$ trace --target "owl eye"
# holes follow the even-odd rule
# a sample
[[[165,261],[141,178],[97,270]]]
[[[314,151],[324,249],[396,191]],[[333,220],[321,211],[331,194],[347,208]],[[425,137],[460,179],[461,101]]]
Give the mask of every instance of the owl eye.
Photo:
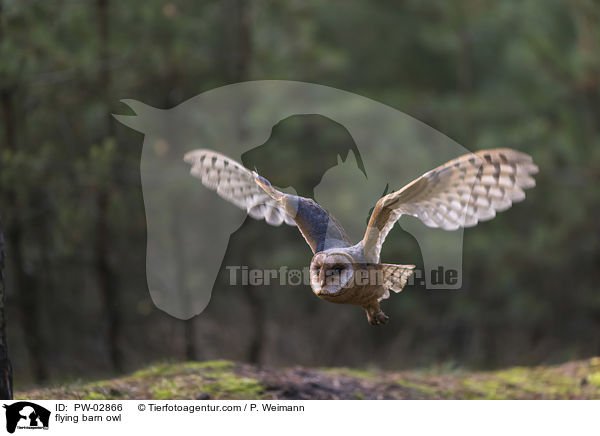
[[[332,268],[332,272],[333,270],[336,274],[340,274],[344,271],[345,267],[341,265],[334,265]]]

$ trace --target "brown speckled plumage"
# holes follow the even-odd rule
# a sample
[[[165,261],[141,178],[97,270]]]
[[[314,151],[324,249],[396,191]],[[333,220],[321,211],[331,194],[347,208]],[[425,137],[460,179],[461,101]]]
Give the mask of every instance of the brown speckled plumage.
[[[190,174],[201,179],[204,185],[214,190],[222,197],[245,210],[255,219],[264,219],[269,224],[277,226],[283,224],[296,225],[314,253],[310,268],[311,286],[316,295],[327,301],[361,306],[365,309],[369,322],[374,325],[387,323],[388,317],[380,310],[379,302],[389,297],[389,291],[400,292],[406,284],[414,265],[380,264],[381,245],[396,221],[404,214],[415,216],[428,226],[451,230],[471,226],[494,217],[496,212],[508,209],[512,204],[525,198],[524,189],[536,186],[533,176],[538,170],[531,157],[521,152],[507,148],[481,151],[461,156],[426,173],[401,189],[383,197],[377,202],[370,219],[363,239],[353,246],[339,222],[312,199],[284,193],[274,188],[267,180],[226,156],[210,150],[196,150],[186,154],[184,160],[192,165]],[[369,278],[365,283],[363,275]]]

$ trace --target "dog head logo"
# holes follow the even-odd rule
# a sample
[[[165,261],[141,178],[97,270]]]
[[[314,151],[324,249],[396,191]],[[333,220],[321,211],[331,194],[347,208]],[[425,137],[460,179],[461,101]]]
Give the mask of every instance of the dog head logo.
[[[436,130],[400,111],[362,96],[326,86],[292,81],[254,81],[230,85],[208,91],[167,110],[157,109],[134,100],[122,100],[136,115],[114,115],[117,120],[145,135],[140,167],[147,226],[146,268],[149,291],[156,306],[179,319],[188,319],[202,312],[208,304],[232,234],[238,229],[247,217],[246,211],[233,207],[191,177],[183,156],[189,151],[200,148],[213,149],[241,163],[242,154],[261,147],[270,140],[275,125],[297,115],[315,114],[325,117],[345,128],[356,146],[349,161],[339,163],[340,168],[328,174],[315,188],[314,193],[340,222],[356,234],[365,227],[365,218],[386,186],[399,188],[432,168],[469,151]],[[461,271],[463,231],[447,232],[427,228],[419,220],[403,216],[398,224],[418,241],[423,258],[427,288],[461,288],[460,280],[453,286],[431,284],[428,272],[440,267]],[[319,149],[306,140],[302,144],[307,159],[320,157]],[[353,208],[337,199],[354,195],[365,197],[356,199]],[[339,180],[354,180],[365,186],[339,186]],[[290,170],[282,162],[281,174]],[[328,145],[326,138],[320,138],[320,144]],[[360,158],[362,169],[356,164]]]
[[[21,401],[8,405],[4,405],[6,417],[6,428],[9,433],[14,433],[16,428],[23,429],[47,429],[49,425],[50,411],[34,403],[25,401]]]

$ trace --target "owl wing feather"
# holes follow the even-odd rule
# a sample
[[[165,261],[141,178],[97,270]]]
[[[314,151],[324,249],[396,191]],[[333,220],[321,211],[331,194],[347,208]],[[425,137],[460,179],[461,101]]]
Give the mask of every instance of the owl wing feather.
[[[268,180],[226,156],[214,151],[205,149],[198,149],[185,154],[184,161],[192,165],[190,171],[192,176],[199,178],[205,186],[217,192],[218,195],[246,211],[252,218],[260,220],[264,219],[269,225],[278,226],[284,222],[289,225],[296,225],[314,253],[329,248],[337,246],[349,246],[350,242],[342,226],[324,209],[313,200],[299,196],[282,192],[273,187]]]
[[[535,187],[535,181],[532,176],[539,171],[529,155],[509,148],[479,151],[459,157],[424,174],[401,189],[383,197],[378,201],[371,216],[362,242],[365,255],[371,262],[379,262],[381,247],[388,233],[402,214],[412,215],[420,219],[425,225],[450,230],[474,226],[479,222],[492,219],[497,212],[508,209],[513,203],[521,201],[525,198],[524,189]]]
[[[259,220],[264,219],[269,225],[278,226],[284,222],[289,225],[295,225],[293,219],[285,213],[277,201],[268,195],[260,186],[255,183],[253,172],[249,170],[237,162],[219,153],[204,148],[186,153],[183,160],[191,165],[190,172],[192,176],[199,178],[206,187],[215,191],[218,195],[246,211],[253,218]]]
[[[382,270],[383,286],[386,292],[380,297],[379,301],[389,298],[389,291],[391,290],[397,293],[401,292],[407,283],[410,276],[411,276],[416,265],[414,265],[379,264],[379,266]]]

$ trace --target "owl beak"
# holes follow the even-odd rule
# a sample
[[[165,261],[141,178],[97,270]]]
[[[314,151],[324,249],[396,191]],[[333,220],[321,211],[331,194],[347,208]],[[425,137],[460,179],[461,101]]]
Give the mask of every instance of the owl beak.
[[[312,285],[314,291],[317,295],[321,295],[326,293],[328,292],[324,289],[325,283],[325,272],[323,266],[319,269],[318,275],[311,280],[313,280]]]
[[[325,270],[324,266],[325,265],[321,266],[319,273],[319,282],[322,289],[325,285],[326,278],[325,275]]]
[[[321,295],[321,293],[326,292],[323,288],[324,288],[324,279],[325,273],[322,266],[318,271],[311,272],[311,286],[316,295]]]

